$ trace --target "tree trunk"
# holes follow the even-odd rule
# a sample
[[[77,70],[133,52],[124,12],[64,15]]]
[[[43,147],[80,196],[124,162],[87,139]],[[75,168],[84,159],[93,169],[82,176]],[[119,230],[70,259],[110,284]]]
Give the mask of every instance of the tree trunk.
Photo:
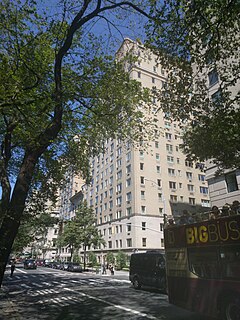
[[[24,159],[13,191],[11,200],[8,206],[8,208],[3,214],[3,218],[2,223],[0,229],[0,287],[1,287],[6,266],[11,250],[14,240],[17,234],[21,219],[24,211],[25,203],[29,190],[35,166],[37,161],[37,157],[29,154],[27,154]]]
[[[86,268],[86,246],[84,243],[84,271]]]

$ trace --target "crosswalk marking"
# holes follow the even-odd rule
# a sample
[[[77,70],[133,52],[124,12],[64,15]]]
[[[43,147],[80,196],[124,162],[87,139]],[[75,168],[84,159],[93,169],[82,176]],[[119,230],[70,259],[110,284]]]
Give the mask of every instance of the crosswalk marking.
[[[42,288],[42,285],[34,282],[32,282],[32,285],[37,286],[37,287]]]

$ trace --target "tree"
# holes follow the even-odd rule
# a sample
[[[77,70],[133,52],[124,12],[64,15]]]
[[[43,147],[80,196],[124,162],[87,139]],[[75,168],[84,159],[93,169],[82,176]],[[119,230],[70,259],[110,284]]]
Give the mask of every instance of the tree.
[[[121,270],[122,269],[125,267],[126,267],[127,261],[127,254],[122,251],[119,251],[116,256],[116,262],[117,268]]]
[[[88,253],[88,260],[91,266],[93,267],[97,265],[97,258],[95,253],[91,251],[91,252]]]
[[[96,220],[94,212],[92,208],[87,206],[87,202],[84,200],[80,205],[73,220],[67,221],[65,225],[61,234],[58,239],[58,243],[62,246],[69,246],[71,251],[71,260],[72,262],[73,253],[78,250],[82,247],[84,254],[84,270],[86,267],[86,257],[87,247],[95,246],[96,247],[100,245],[105,243],[105,242],[101,235],[100,235],[96,225]]]
[[[108,265],[110,264],[114,264],[115,262],[115,258],[113,253],[112,252],[108,252],[106,256],[106,260]]]
[[[26,202],[35,190],[39,190],[43,197],[53,199],[59,186],[63,181],[64,172],[70,165],[73,172],[79,172],[87,179],[89,175],[88,159],[103,149],[103,142],[110,137],[128,138],[137,139],[137,124],[144,121],[142,112],[135,108],[138,104],[144,107],[149,100],[148,92],[142,89],[139,83],[130,79],[128,74],[123,71],[122,64],[115,61],[114,57],[107,56],[102,45],[105,41],[94,26],[100,20],[106,21],[109,28],[126,14],[129,16],[134,12],[147,16],[143,1],[115,1],[101,0],[97,1],[85,0],[77,3],[70,1],[59,1],[54,9],[45,8],[40,1],[2,0],[0,6],[1,11],[0,32],[0,97],[0,184],[2,189],[0,215],[0,284],[1,284],[8,257],[24,213]],[[88,31],[91,29],[95,30],[96,36]]]
[[[53,226],[58,223],[58,218],[51,216],[47,211],[42,213],[38,213],[34,215],[32,214],[25,214],[20,226],[11,251],[18,253],[23,251],[23,249],[36,241],[40,243],[41,241],[43,246],[49,228]],[[38,248],[41,249],[41,247]]]
[[[155,90],[164,111],[172,118],[182,121],[184,125],[183,148],[188,157],[194,160],[202,160],[214,158],[214,162],[221,168],[240,168],[240,111],[239,107],[240,91],[240,65],[239,61],[240,29],[240,8],[238,0],[222,0],[218,1],[212,0],[208,1],[200,0],[193,1],[181,0],[168,0],[159,2],[153,1],[152,10],[157,13],[156,19],[150,21],[147,28],[148,36],[147,44],[159,57],[159,61],[168,72],[168,83],[164,90]],[[209,86],[211,78],[219,83],[218,91],[214,92]]]

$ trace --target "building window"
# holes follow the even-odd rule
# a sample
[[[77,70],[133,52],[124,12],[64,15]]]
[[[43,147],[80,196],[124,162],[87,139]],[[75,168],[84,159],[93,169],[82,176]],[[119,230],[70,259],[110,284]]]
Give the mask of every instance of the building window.
[[[141,191],[141,200],[145,200],[145,191]]]
[[[193,176],[191,172],[186,172],[186,176],[188,180],[192,180]]]
[[[108,241],[108,248],[111,249],[112,247],[112,241]]]
[[[159,161],[160,160],[160,156],[159,153],[156,153],[156,160]]]
[[[118,197],[117,198],[117,202],[116,200],[117,204],[118,205],[120,206],[122,203],[122,196]]]
[[[117,162],[117,168],[119,168],[120,167],[122,163],[122,159],[118,159]]]
[[[120,209],[118,212],[117,210],[116,217],[118,219],[122,217],[122,211]]]
[[[131,152],[128,152],[126,155],[126,161],[130,161],[131,159]]]
[[[222,92],[219,90],[217,91],[211,96],[213,104],[219,104],[223,102]]]
[[[144,168],[144,163],[140,163],[140,170],[143,170]]]
[[[147,245],[147,239],[146,238],[142,238],[142,247],[146,247]]]
[[[172,138],[172,134],[171,134],[167,132],[166,131],[165,136],[167,140],[171,140]]]
[[[127,232],[130,232],[131,230],[131,223],[127,223]]]
[[[170,201],[173,202],[177,202],[177,196],[175,195],[170,195]]]
[[[129,206],[126,210],[127,217],[128,215],[129,217],[132,213],[132,208],[130,207]]]
[[[172,156],[167,156],[167,162],[170,163],[174,163],[174,157]]]
[[[142,222],[142,230],[146,230],[146,222]]]
[[[161,173],[161,169],[160,166],[156,166],[156,169],[157,173]]]
[[[164,124],[165,128],[170,129],[171,129],[171,122],[167,121],[165,121]]]
[[[161,187],[161,179],[157,179],[157,183],[158,187]]]
[[[143,161],[144,157],[144,152],[142,151],[139,152],[140,159],[142,159]]]
[[[219,81],[218,76],[218,74],[215,68],[213,71],[212,69],[212,71],[208,73],[209,86],[213,86],[215,84]]]
[[[205,187],[200,186],[200,193],[203,194],[208,194],[208,189],[209,188]]]
[[[153,76],[152,78],[152,82],[154,85],[155,81],[155,78]]]
[[[141,213],[144,214],[146,213],[146,206],[141,206]]]
[[[117,172],[117,180],[121,179],[122,177],[122,170],[121,170]]]
[[[145,179],[144,178],[142,175],[140,178],[140,183],[143,184],[144,184]]]
[[[195,205],[195,198],[189,198],[189,204],[194,205]]]
[[[185,162],[185,166],[192,168],[193,168],[193,162],[186,160]]]
[[[225,178],[226,184],[228,193],[233,192],[238,190],[238,186],[236,177],[236,173],[234,172],[232,172],[227,174],[226,173]]]
[[[168,168],[168,175],[173,176],[175,176],[175,170],[171,168]]]
[[[122,148],[120,146],[117,150],[117,156],[120,156],[122,153]]]
[[[160,223],[160,231],[163,231],[164,229],[164,224],[162,223]]]
[[[130,178],[126,180],[126,187],[130,187],[131,185],[131,178]]]
[[[155,148],[159,148],[159,142],[157,141],[155,141]]]
[[[166,150],[170,153],[174,152],[173,151],[173,145],[169,144],[166,144]]]
[[[126,240],[127,245],[128,249],[130,247],[132,247],[132,239],[130,238]]]
[[[161,201],[162,201],[162,194],[160,193],[158,193],[158,200]]]
[[[169,188],[172,189],[176,189],[176,182],[170,181],[169,182]]]
[[[194,186],[190,184],[188,184],[187,187],[189,192],[193,192],[194,190]]]
[[[116,191],[117,192],[121,192],[122,190],[122,183],[118,183],[120,184],[117,184]]]
[[[141,72],[140,71],[137,73],[139,79],[140,77],[141,79]]]
[[[131,173],[131,164],[126,167],[126,172],[127,174]]]
[[[126,195],[126,201],[129,202],[132,200],[132,196],[131,192],[128,192]]]
[[[199,174],[198,175],[198,180],[201,181],[205,181],[205,175]]]
[[[112,175],[109,179],[109,184],[112,185],[113,183],[113,177]],[[121,172],[120,170],[119,172]]]

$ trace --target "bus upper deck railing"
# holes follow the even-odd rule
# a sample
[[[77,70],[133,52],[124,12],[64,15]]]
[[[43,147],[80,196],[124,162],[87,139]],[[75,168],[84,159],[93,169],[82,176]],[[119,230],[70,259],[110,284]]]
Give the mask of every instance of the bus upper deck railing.
[[[224,217],[236,215],[240,215],[240,205],[239,201],[235,200],[237,201],[233,201],[232,205],[226,204],[221,208],[216,207],[218,206],[213,206],[211,210],[206,212],[202,212],[194,213],[190,214],[187,210],[183,210],[183,214],[180,216],[174,216],[168,217],[168,219],[165,225],[165,227],[175,226],[187,224],[197,223],[203,221],[207,221],[216,219],[220,219]]]

